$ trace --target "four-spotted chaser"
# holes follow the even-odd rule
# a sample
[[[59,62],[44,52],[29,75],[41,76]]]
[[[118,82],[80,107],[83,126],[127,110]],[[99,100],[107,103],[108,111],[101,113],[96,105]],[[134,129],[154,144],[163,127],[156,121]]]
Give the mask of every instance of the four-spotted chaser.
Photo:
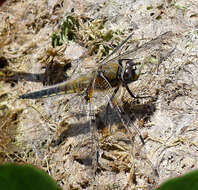
[[[97,68],[86,74],[82,74],[76,78],[72,78],[67,81],[52,87],[37,91],[21,95],[19,98],[24,99],[36,99],[40,98],[49,97],[62,94],[83,93],[85,98],[86,102],[91,102],[94,91],[102,91],[102,92],[106,90],[108,94],[109,89],[113,89],[113,93],[110,95],[107,94],[108,99],[108,103],[106,109],[106,110],[110,109],[107,107],[111,106],[114,107],[115,102],[113,100],[120,87],[124,87],[132,98],[140,98],[135,96],[134,96],[130,89],[128,85],[138,79],[141,73],[143,63],[135,62],[137,55],[141,56],[140,52],[142,51],[150,53],[154,50],[159,50],[161,45],[163,41],[170,37],[174,33],[170,32],[167,32],[154,39],[142,45],[131,50],[128,50],[110,59],[127,41],[131,38],[132,34],[129,35],[113,52],[102,61],[97,64],[99,65]],[[132,125],[136,131],[139,135],[142,142],[144,145],[144,141],[140,133],[134,125]],[[119,109],[117,112],[121,118],[121,112]],[[124,124],[127,128],[129,132],[129,128]]]

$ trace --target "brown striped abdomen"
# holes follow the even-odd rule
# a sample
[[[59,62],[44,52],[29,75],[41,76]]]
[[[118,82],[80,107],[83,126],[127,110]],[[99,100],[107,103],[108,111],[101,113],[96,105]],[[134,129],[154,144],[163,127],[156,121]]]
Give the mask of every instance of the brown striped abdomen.
[[[119,65],[116,63],[107,63],[109,64],[102,65],[100,69],[103,75],[108,81],[110,85],[100,76],[96,76],[96,72],[89,73],[86,75],[80,75],[78,78],[67,81],[56,86],[38,91],[33,92],[21,95],[19,98],[24,99],[36,99],[40,98],[56,96],[57,95],[66,94],[79,93],[86,89],[89,85],[92,80],[93,82],[94,77],[96,77],[94,85],[94,89],[97,90],[104,90],[110,87],[111,84],[112,88],[118,84],[117,73]]]
[[[68,81],[53,87],[45,89],[38,91],[33,92],[21,95],[19,98],[24,99],[37,99],[41,98],[50,97],[63,94],[79,93],[83,91],[84,89],[88,87],[89,84],[92,77],[92,75],[90,76],[83,75],[79,77],[79,78],[71,80]]]

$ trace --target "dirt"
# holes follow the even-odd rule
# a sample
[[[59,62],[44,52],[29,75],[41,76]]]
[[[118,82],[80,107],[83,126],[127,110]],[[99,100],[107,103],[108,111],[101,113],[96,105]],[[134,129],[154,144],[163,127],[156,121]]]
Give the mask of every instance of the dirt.
[[[198,129],[198,78],[197,53],[198,35],[197,28],[198,20],[197,13],[198,1],[156,1],[146,0],[136,1],[77,1],[60,0],[36,1],[14,1],[10,0],[3,3],[0,8],[0,132],[0,156],[0,162],[28,163],[44,169],[64,189],[152,189],[158,186],[167,179],[184,174],[198,168],[198,137],[196,133]],[[145,66],[139,79],[130,85],[132,92],[138,96],[149,96],[153,98],[133,99],[125,92],[122,98],[118,97],[123,108],[132,121],[129,125],[132,132],[127,132],[114,109],[110,110],[107,123],[105,123],[105,107],[107,103],[104,93],[98,93],[91,104],[96,115],[96,124],[98,128],[99,156],[98,167],[95,160],[97,144],[90,130],[90,126],[94,125],[87,116],[87,107],[83,104],[84,96],[67,95],[31,100],[22,100],[17,97],[22,94],[46,88],[42,85],[52,85],[86,73],[108,54],[133,31],[133,36],[121,50],[123,52],[138,47],[168,31],[172,32],[162,41],[158,41],[145,50],[137,50],[129,56],[136,61],[144,62]],[[55,31],[59,37],[62,23],[71,15],[77,23],[72,22],[72,30],[68,31],[64,29],[64,41],[56,41],[56,47],[52,47],[52,36]],[[145,145],[142,144],[137,134],[131,126],[136,126],[144,138]],[[70,38],[66,39],[69,34]]]

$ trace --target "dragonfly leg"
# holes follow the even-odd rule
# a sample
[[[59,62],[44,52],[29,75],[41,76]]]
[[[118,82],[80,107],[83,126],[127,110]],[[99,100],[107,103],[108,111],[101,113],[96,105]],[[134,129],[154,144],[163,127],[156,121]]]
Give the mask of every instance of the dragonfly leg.
[[[126,89],[128,93],[129,93],[131,97],[136,99],[143,98],[154,98],[151,96],[141,96],[141,97],[133,95],[133,94],[129,88],[127,84],[123,84],[123,85]]]

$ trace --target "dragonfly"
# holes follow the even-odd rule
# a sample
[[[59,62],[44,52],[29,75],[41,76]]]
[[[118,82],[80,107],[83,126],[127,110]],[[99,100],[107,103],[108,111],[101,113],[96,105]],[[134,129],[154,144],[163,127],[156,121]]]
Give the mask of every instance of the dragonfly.
[[[131,50],[127,50],[123,53],[115,55],[129,40],[133,36],[133,32],[115,48],[108,56],[98,63],[97,67],[88,73],[84,74],[80,74],[78,77],[74,77],[64,82],[54,86],[44,89],[24,94],[19,96],[20,99],[36,99],[50,97],[65,94],[83,94],[86,103],[91,103],[93,98],[93,93],[99,91],[104,92],[108,100],[107,99],[106,114],[110,108],[110,107],[115,108],[117,113],[125,127],[130,133],[129,123],[138,134],[143,145],[145,143],[143,138],[137,127],[127,121],[126,123],[122,117],[122,111],[117,104],[115,99],[116,95],[121,87],[125,88],[126,90],[132,98],[146,98],[144,97],[135,96],[129,88],[129,84],[137,81],[141,74],[143,67],[144,63],[136,62],[136,56],[141,55],[140,52],[145,51],[150,52],[154,50],[159,50],[159,48],[165,40],[171,36],[173,36],[173,32],[166,32],[144,44],[136,47]],[[110,90],[112,92],[110,95]]]

